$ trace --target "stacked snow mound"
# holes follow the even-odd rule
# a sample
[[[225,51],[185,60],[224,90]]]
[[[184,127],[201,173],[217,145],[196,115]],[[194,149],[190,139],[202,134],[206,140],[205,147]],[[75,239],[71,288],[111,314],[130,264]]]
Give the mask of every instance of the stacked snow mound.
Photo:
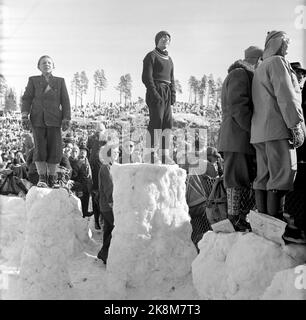
[[[23,198],[15,196],[8,196],[0,195],[0,263],[4,262],[8,265],[17,266],[20,262],[20,257],[23,245],[24,237],[25,211],[25,201]]]
[[[17,298],[22,299],[71,299],[76,298],[70,279],[68,271],[68,259],[72,257],[79,248],[81,242],[86,241],[87,234],[87,226],[81,223],[81,213],[78,206],[78,200],[74,197],[69,195],[65,189],[47,189],[32,187],[28,193],[26,199],[26,210],[27,216],[24,247],[22,254]]]
[[[306,265],[299,265],[297,267],[281,271],[276,274],[273,279],[271,285],[267,289],[262,297],[263,300],[306,300]]]
[[[125,165],[113,165],[111,169],[114,186],[113,196],[114,204],[114,215],[115,225],[108,258],[107,269],[109,273],[109,288],[113,293],[112,299],[123,299],[127,297],[127,289],[133,289],[142,292],[142,299],[153,299],[157,294],[160,299],[162,290],[175,290],[175,281],[181,281],[191,273],[191,264],[196,255],[196,251],[190,239],[191,231],[190,219],[188,213],[188,209],[185,198],[185,186],[186,172],[175,165],[129,164]]]
[[[209,231],[203,237],[199,243],[200,253],[192,264],[193,283],[199,295],[203,299],[251,299],[270,298],[271,294],[264,295],[265,291],[270,285],[276,273],[283,270],[295,267],[304,262],[306,257],[305,247],[296,245],[283,247],[273,242],[259,236],[253,233],[232,233],[226,234],[216,233]],[[274,281],[279,282],[284,277],[277,277]],[[273,287],[281,288],[274,283]],[[294,287],[294,281],[290,285]],[[272,289],[268,291],[272,293]]]

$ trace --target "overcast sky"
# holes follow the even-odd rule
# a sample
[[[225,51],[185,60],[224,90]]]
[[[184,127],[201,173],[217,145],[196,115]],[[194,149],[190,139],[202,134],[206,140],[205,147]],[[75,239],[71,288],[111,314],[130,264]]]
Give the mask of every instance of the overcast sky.
[[[24,90],[29,76],[39,74],[36,67],[38,58],[45,54],[52,56],[56,64],[55,75],[64,77],[69,88],[74,72],[85,70],[88,75],[90,88],[87,98],[91,102],[93,98],[92,77],[96,69],[103,69],[109,82],[103,98],[108,101],[118,101],[120,95],[114,88],[118,83],[121,75],[130,73],[133,81],[132,99],[136,101],[138,96],[145,97],[145,88],[141,81],[142,61],[147,52],[154,48],[154,37],[159,30],[167,30],[171,35],[172,40],[168,51],[174,62],[175,76],[183,85],[183,94],[178,96],[178,100],[188,100],[189,95],[187,82],[191,75],[201,78],[203,74],[213,73],[216,78],[226,76],[228,66],[234,61],[243,57],[244,49],[251,45],[263,46],[267,30],[285,30],[292,39],[287,58],[291,61],[302,61],[303,51],[302,31],[294,27],[297,16],[295,9],[303,0],[153,0],[88,0],[84,1],[72,0],[2,0],[4,7],[2,11],[4,22],[2,45],[1,70],[9,83],[19,93]]]

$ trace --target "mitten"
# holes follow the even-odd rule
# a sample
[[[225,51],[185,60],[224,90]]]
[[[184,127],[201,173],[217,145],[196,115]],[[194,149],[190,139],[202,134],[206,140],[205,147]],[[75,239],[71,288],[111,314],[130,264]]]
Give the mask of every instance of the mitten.
[[[62,121],[62,130],[65,131],[68,129],[69,129],[70,125],[70,120],[64,119]]]
[[[290,135],[290,139],[292,143],[294,148],[297,148],[301,146],[304,142],[305,137],[301,122],[300,124],[299,122],[297,125],[292,128],[289,129]]]

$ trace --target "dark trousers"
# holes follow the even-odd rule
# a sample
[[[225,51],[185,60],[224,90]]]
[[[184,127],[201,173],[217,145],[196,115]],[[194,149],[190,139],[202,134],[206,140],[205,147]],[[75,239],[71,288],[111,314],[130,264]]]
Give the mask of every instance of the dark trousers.
[[[93,190],[91,194],[92,196],[92,202],[94,218],[96,223],[99,224],[99,218],[101,214],[100,212],[99,199],[99,195],[97,190]]]
[[[204,234],[205,233],[210,230],[211,230],[211,227],[206,215],[206,202],[203,203],[189,208],[189,214],[191,218],[190,222],[192,227],[192,230],[191,239],[195,246],[198,253],[200,252],[199,248],[198,247],[198,243],[202,238]]]
[[[147,141],[147,147],[152,148],[156,146],[159,142],[159,134],[155,133],[156,134],[156,139],[154,139],[154,129],[160,129],[162,133],[166,129],[172,129],[173,120],[172,120],[171,97],[171,91],[169,85],[161,82],[156,82],[155,84],[158,92],[162,99],[159,102],[150,91],[147,91],[146,96],[146,102],[148,106],[149,110],[149,116],[150,118],[148,127],[148,131],[150,135],[151,141]],[[163,149],[168,149],[169,143],[166,138],[163,144]]]
[[[254,180],[256,176],[256,160],[255,155],[251,155],[243,153],[233,152],[224,152],[224,184],[225,188],[232,188],[236,187],[241,188],[249,188],[251,184]]]
[[[108,253],[111,241],[112,235],[112,231],[114,227],[114,219],[113,212],[112,210],[110,211],[102,212],[103,222],[104,220],[103,229],[103,244],[101,249],[98,255],[102,260],[106,262],[108,257]]]
[[[33,161],[45,162],[53,164],[59,164],[62,158],[62,146],[61,127],[33,127],[33,133],[34,145],[35,147],[33,157]]]
[[[83,217],[84,217],[88,216],[88,212],[89,200],[90,194],[87,192],[83,192],[83,194],[81,198],[80,197],[81,202]]]
[[[296,226],[300,229],[306,231],[306,190],[305,186],[306,174],[306,163],[297,163],[297,175],[294,184],[294,190],[290,192],[286,195],[285,212],[289,213],[290,215],[294,217],[294,221]]]

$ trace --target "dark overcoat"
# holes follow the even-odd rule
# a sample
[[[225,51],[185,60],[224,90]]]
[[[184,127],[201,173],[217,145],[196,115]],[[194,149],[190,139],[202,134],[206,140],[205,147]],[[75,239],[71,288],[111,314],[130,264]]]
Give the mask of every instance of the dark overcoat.
[[[64,119],[71,120],[71,115],[70,102],[64,78],[56,77],[51,75],[49,81],[50,90],[46,90],[48,83],[43,75],[40,76],[34,76],[30,77],[24,94],[22,98],[22,103],[21,112],[30,114],[31,123],[33,127],[61,127],[62,121]]]

